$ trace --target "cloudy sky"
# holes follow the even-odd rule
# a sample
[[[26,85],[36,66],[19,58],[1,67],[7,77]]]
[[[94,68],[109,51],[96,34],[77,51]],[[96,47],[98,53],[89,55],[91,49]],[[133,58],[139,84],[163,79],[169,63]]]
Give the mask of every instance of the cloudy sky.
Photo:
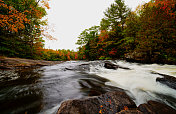
[[[46,40],[45,41],[45,48],[56,49],[71,49],[75,50],[79,46],[75,45],[75,44],[79,35],[83,30],[91,27],[95,25],[99,25],[101,20],[104,16],[103,12],[115,1],[113,0],[50,0],[50,5],[51,9],[47,11],[49,12],[47,17],[49,22],[49,26],[54,28],[54,32],[50,34],[52,34],[56,39],[57,37],[57,41],[53,40],[54,41]],[[125,0],[125,4],[130,8],[133,10],[140,4],[150,1],[151,0]]]

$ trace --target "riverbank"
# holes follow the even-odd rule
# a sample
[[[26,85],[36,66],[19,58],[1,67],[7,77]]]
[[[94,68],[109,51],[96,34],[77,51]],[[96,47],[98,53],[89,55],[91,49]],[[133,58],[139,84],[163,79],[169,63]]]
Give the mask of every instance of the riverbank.
[[[62,63],[62,61],[53,61],[37,60],[28,59],[18,58],[12,58],[0,56],[0,69],[17,69],[26,68],[30,68],[44,66],[48,66],[56,64]]]

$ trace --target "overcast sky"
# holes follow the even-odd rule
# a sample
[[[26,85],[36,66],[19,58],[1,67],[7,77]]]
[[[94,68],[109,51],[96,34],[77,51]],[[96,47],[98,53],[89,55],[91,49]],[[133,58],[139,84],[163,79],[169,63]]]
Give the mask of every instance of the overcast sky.
[[[103,12],[115,1],[113,0],[51,0],[50,5],[51,8],[48,12],[48,16],[47,16],[49,23],[50,26],[55,28],[53,33],[51,33],[56,39],[57,37],[57,41],[53,40],[54,41],[45,40],[45,48],[56,49],[71,49],[76,50],[77,46],[75,44],[77,40],[77,38],[82,31],[95,25],[99,25],[101,20],[104,16]],[[125,0],[125,4],[130,8],[133,10],[140,4],[151,1],[149,0]]]

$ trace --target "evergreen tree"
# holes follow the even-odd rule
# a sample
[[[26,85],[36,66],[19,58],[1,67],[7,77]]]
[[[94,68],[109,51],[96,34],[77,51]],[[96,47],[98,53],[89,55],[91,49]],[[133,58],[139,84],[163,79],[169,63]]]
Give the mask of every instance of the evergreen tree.
[[[123,0],[115,0],[115,3],[111,4],[111,6],[104,12],[105,16],[105,18],[103,18],[100,24],[102,30],[116,30],[117,28],[117,26],[121,26],[122,27],[122,31],[123,30],[126,18],[128,16],[129,10],[129,9],[125,4]]]

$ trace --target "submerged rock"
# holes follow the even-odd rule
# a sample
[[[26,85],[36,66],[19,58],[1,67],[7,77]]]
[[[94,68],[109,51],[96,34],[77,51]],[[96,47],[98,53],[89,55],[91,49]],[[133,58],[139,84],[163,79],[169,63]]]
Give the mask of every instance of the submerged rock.
[[[121,111],[125,109],[125,107],[132,108],[136,108],[136,106],[135,104],[125,92],[117,91],[113,92],[109,92],[96,97],[92,97],[85,99],[69,100],[62,103],[57,113],[58,114],[97,114],[101,113],[106,114],[114,114]]]
[[[119,68],[127,70],[130,70],[130,68],[124,67],[117,65],[114,64],[108,61],[105,61],[104,67],[108,69],[114,69],[115,70]]]
[[[166,85],[174,89],[176,89],[176,78],[172,77],[166,77],[162,78],[158,78],[155,80]]]
[[[162,103],[161,103],[154,101],[148,101],[148,103],[139,105],[138,110],[139,110],[145,114],[176,114],[176,110],[175,110],[172,108]]]
[[[101,78],[103,79],[96,80],[98,79],[81,79],[79,80],[79,84],[81,87],[80,91],[81,91],[85,94],[87,95],[85,96],[98,96],[102,94],[104,94],[111,91],[120,91],[124,92],[124,90],[117,87],[114,87],[109,85],[105,85],[105,82],[109,81],[108,80]]]
[[[166,85],[174,89],[176,89],[176,78],[175,77],[164,74],[153,72],[151,73],[156,74],[163,76],[162,78],[158,77],[157,79],[156,77],[156,81]]]

